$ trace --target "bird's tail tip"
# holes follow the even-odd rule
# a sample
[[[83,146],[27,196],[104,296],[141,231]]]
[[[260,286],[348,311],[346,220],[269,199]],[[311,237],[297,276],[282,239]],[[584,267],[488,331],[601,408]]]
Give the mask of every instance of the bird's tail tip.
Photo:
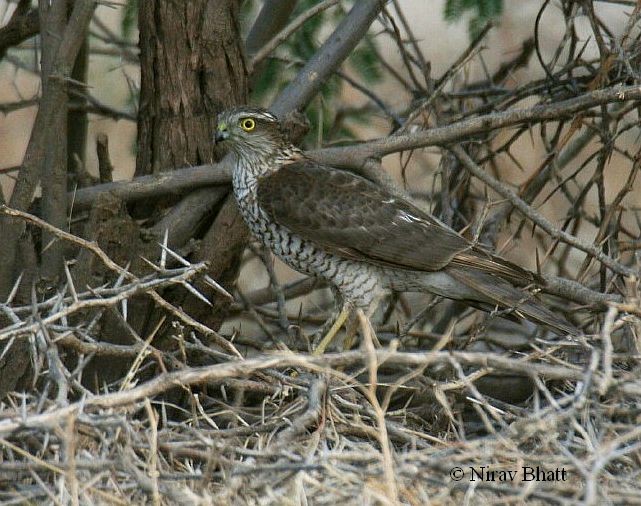
[[[466,269],[458,269],[450,273],[453,277],[487,298],[487,302],[507,308],[513,308],[514,312],[535,323],[541,324],[562,335],[578,336],[582,332],[564,318],[554,313],[537,300],[534,295],[524,290],[516,288],[507,282],[485,273],[473,272]]]

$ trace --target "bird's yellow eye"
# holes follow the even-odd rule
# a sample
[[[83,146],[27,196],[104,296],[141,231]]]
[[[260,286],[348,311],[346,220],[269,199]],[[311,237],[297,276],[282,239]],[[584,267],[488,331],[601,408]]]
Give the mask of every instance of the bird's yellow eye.
[[[242,129],[248,132],[253,131],[256,125],[255,121],[251,118],[246,118],[241,120],[240,125]]]

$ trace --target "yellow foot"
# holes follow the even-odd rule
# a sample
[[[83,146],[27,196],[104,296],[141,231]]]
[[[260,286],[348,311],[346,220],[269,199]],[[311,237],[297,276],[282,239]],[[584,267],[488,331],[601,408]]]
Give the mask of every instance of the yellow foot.
[[[346,304],[341,311],[341,312],[330,329],[313,352],[313,355],[322,355],[335,338],[341,327],[345,322],[350,314],[350,310],[348,308]]]

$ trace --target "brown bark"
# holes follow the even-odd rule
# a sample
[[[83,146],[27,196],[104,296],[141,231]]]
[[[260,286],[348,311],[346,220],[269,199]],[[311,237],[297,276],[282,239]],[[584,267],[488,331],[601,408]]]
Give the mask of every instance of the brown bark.
[[[67,94],[60,95],[57,109],[54,113],[53,128],[46,132],[44,157],[41,159],[42,167],[40,171],[43,177],[42,192],[42,207],[43,219],[59,228],[66,229],[67,203]],[[56,82],[54,63],[60,42],[67,23],[67,2],[55,2],[51,3],[47,0],[39,0],[40,24],[43,28],[41,36],[42,40],[42,73],[43,101],[51,99],[53,89],[61,84]],[[43,234],[42,247],[42,273],[53,282],[62,273],[63,263],[63,244],[54,240],[50,234]]]
[[[22,31],[20,36],[29,37],[30,30],[39,28],[41,20],[47,32],[43,33],[42,72],[43,94],[19,175],[9,202],[10,206],[19,209],[26,209],[31,203],[35,189],[42,176],[47,177],[47,184],[43,186],[43,213],[53,224],[64,227],[66,215],[66,164],[65,143],[67,89],[65,80],[69,75],[95,7],[92,1],[80,0],[75,3],[67,22],[66,2],[56,3],[40,2],[37,25],[30,14],[25,15],[32,20],[32,28]],[[0,252],[0,297],[4,298],[14,285],[17,273],[23,271],[22,286],[27,292],[39,276],[34,245],[29,234],[24,233],[24,224],[10,219],[0,219],[0,228],[3,233],[3,248]],[[30,353],[28,341],[22,339],[17,341],[0,362],[0,397],[6,392],[24,386],[23,382],[30,376]],[[53,276],[62,265],[62,247],[58,242],[54,248],[47,251],[43,257],[43,270],[53,265],[53,269],[46,270],[44,275]],[[30,2],[20,2],[18,8],[22,13]],[[4,351],[8,343],[1,344],[0,349]],[[25,295],[19,291],[18,298]]]
[[[175,2],[171,0],[140,1],[139,17],[141,81],[136,176],[150,176],[181,167],[212,163],[215,159],[213,136],[217,113],[223,109],[247,100],[246,70],[238,22],[239,0]],[[229,188],[220,187],[205,194],[206,190],[193,193],[161,218],[158,210],[176,202],[177,194],[163,200],[153,199],[137,203],[133,210],[136,216],[151,217],[156,223],[152,227],[134,232],[141,240],[130,237],[123,243],[116,243],[106,235],[94,239],[101,244],[105,241],[136,257],[152,259],[160,252],[158,246],[167,228],[170,247],[178,249],[190,238],[203,233],[209,226],[203,219],[211,220],[213,212],[226,198]],[[154,346],[164,349],[173,348],[176,343],[169,320],[159,331],[156,327],[164,315],[146,297],[129,300],[130,315],[126,322],[129,333],[125,332],[116,314],[105,314],[101,322],[101,339],[115,343],[130,343],[132,332],[145,338],[156,329]],[[215,243],[214,251],[223,250],[213,263],[208,275],[216,279],[235,280],[246,239],[244,224],[239,220],[231,225],[242,232],[218,234],[206,243]],[[128,366],[127,361],[101,357],[91,364],[88,381],[100,385],[103,381],[117,379]],[[182,308],[203,321],[211,323],[192,296],[175,287],[162,295],[173,302],[179,299]],[[186,206],[203,210],[198,219],[183,219],[181,212]],[[213,302],[217,306],[215,294],[206,292],[206,287],[199,287]],[[145,268],[133,260],[130,268],[135,272]],[[217,222],[229,215],[225,204]],[[227,301],[220,304],[222,309],[228,305]],[[111,251],[112,259],[119,251]],[[222,318],[215,321],[218,327]]]
[[[68,171],[67,186],[70,191],[74,191],[80,183],[79,181],[86,172],[85,161],[85,155],[88,127],[87,101],[82,95],[82,86],[76,83],[86,83],[88,74],[90,48],[89,41],[85,40],[76,59],[71,76],[74,82],[70,84],[70,91],[78,91],[70,97],[67,115],[67,165]]]
[[[217,112],[247,100],[247,75],[239,26],[239,0],[175,2],[168,0],[154,0],[141,4],[139,13],[141,78],[141,91],[138,128],[138,151],[136,176],[154,174],[179,167],[199,165],[216,160],[213,138]],[[213,233],[216,237],[207,241],[208,247],[200,249],[199,258],[212,261],[208,274],[215,279],[234,282],[237,275],[239,260],[248,236],[241,219],[233,220],[226,233]],[[214,328],[218,328],[223,318],[204,318],[211,310],[203,311],[198,302],[190,295],[174,293],[171,297],[186,298],[181,305],[187,311],[205,319]],[[185,238],[185,227],[182,223],[179,230],[169,230],[170,244],[175,247],[177,236]],[[216,314],[222,315],[229,301],[217,303],[215,293],[207,293],[212,299]],[[177,225],[168,217],[154,228],[160,227]],[[229,202],[215,223],[228,217]],[[215,205],[221,196],[211,200],[207,205]],[[148,325],[153,325],[156,317],[151,317]],[[193,224],[195,234],[199,224]]]
[[[122,266],[128,266],[132,271],[142,275],[149,272],[149,268],[142,259],[150,256],[157,247],[155,242],[144,241],[145,237],[137,223],[130,216],[121,200],[111,195],[104,195],[93,205],[85,230],[84,237],[96,243],[113,261]],[[134,329],[144,328],[151,303],[148,298],[136,297],[128,302],[128,315],[126,319],[117,311],[112,309],[104,312],[99,323],[101,341],[117,344],[134,344],[138,338]],[[98,356],[89,362],[83,372],[83,382],[88,386],[97,390],[105,383],[116,381],[124,376],[132,363],[119,357],[110,357]],[[74,280],[77,286],[98,286],[111,276],[112,272],[108,269],[89,251],[81,249],[73,273]],[[81,320],[94,317],[88,313],[80,316]]]
[[[31,4],[30,0],[20,0],[10,20],[5,26],[0,29],[0,60],[4,57],[7,50],[12,47],[37,34],[40,28],[40,23],[38,10],[30,8]]]
[[[243,251],[250,238],[249,231],[238,211],[234,197],[230,193],[210,229],[203,239],[198,252],[195,255],[195,261],[209,261],[208,273],[227,289],[234,284],[238,275]],[[219,295],[212,288],[204,285],[198,288],[212,301],[213,307],[209,307],[201,301],[190,295],[190,312],[192,316],[215,330],[219,328],[228,314],[231,302]]]
[[[297,4],[297,0],[265,0],[258,16],[246,40],[246,51],[250,59],[256,53],[280,31],[287,23]]]
[[[188,165],[198,165],[211,162],[214,158],[212,136],[217,112],[232,105],[245,102],[247,98],[246,70],[238,24],[239,0],[174,2],[169,0],[153,0],[140,3],[139,19],[140,35],[141,90],[138,129],[138,150],[136,177]]]
[[[28,208],[41,177],[41,162],[45,155],[48,139],[48,132],[55,131],[57,127],[58,112],[62,104],[66,102],[67,92],[66,79],[70,75],[72,67],[85,36],[86,30],[95,8],[95,3],[91,0],[76,0],[56,53],[51,69],[56,78],[51,81],[47,95],[41,100],[25,155],[8,205],[21,211]],[[24,223],[10,218],[0,218],[0,228],[3,232],[3,247],[0,251],[0,297],[8,295],[16,277],[17,247],[21,235],[24,231]]]

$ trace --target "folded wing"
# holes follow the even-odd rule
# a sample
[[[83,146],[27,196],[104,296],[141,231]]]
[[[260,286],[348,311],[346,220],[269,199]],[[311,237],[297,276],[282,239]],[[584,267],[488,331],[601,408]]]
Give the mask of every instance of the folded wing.
[[[361,176],[310,161],[302,161],[287,165],[260,180],[258,190],[258,203],[274,221],[304,238],[312,240],[326,249],[343,257],[410,270],[433,271],[444,269],[450,264],[475,268],[521,285],[526,285],[537,280],[533,274],[476,246],[445,225],[403,198],[392,194]]]

